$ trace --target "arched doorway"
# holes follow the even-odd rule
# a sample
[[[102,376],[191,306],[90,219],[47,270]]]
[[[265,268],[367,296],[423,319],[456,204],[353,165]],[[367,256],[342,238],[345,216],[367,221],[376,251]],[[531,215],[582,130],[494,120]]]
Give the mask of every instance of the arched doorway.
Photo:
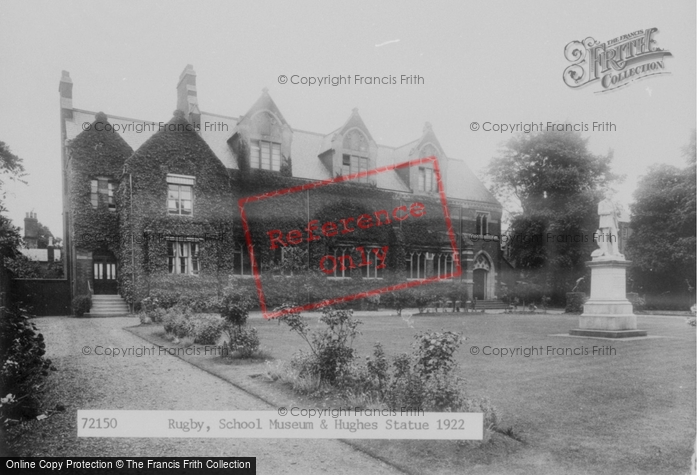
[[[486,283],[487,275],[488,271],[481,269],[475,269],[473,273],[473,291],[474,299],[479,300],[485,300],[486,294]]]
[[[115,295],[118,293],[117,282],[117,260],[111,252],[101,251],[93,253],[93,282],[94,294],[99,295],[105,294],[110,295]]]
[[[492,267],[491,259],[486,252],[482,251],[475,256],[473,267],[473,296],[475,300],[488,300],[494,298],[495,293],[494,290],[494,270]]]

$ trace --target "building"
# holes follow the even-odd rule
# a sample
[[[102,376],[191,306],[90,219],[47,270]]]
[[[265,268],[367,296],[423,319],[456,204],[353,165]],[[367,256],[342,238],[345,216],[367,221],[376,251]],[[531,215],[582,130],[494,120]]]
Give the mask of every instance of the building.
[[[64,260],[72,297],[85,294],[120,294],[130,302],[136,302],[160,289],[195,288],[210,292],[233,276],[243,282],[253,273],[238,206],[239,198],[389,166],[428,156],[437,158],[459,251],[454,253],[445,233],[445,214],[439,199],[435,170],[430,165],[399,168],[305,193],[289,194],[249,212],[255,259],[261,270],[285,274],[286,262],[296,261],[312,269],[323,256],[333,256],[333,263],[359,258],[356,246],[365,245],[374,264],[352,271],[340,265],[324,270],[328,280],[359,279],[381,279],[390,272],[406,279],[420,279],[455,269],[455,258],[462,262],[462,275],[457,279],[472,299],[495,300],[500,269],[503,263],[499,240],[502,207],[463,161],[447,156],[429,122],[409,143],[398,147],[378,144],[355,108],[345,122],[329,133],[315,133],[292,128],[266,89],[243,116],[212,114],[199,110],[195,71],[188,64],[177,82],[177,108],[172,118],[166,122],[133,119],[73,108],[73,81],[65,70],[60,82],[64,224]],[[317,229],[318,239],[298,247],[269,245],[271,230],[303,229],[316,219],[320,223],[408,205],[419,201],[426,206],[426,219],[398,221],[377,216],[376,226],[357,239],[353,234],[330,238]],[[384,245],[390,255],[386,266],[376,264]]]
[[[25,248],[20,249],[21,254],[30,260],[37,263],[45,273],[50,273],[58,262],[59,266],[62,259],[61,253],[61,249],[56,247],[53,241],[53,237],[49,235],[48,238],[42,236],[42,242],[40,242],[40,233],[39,224],[36,213],[32,212],[26,212],[24,223],[24,234],[23,239],[25,244]]]

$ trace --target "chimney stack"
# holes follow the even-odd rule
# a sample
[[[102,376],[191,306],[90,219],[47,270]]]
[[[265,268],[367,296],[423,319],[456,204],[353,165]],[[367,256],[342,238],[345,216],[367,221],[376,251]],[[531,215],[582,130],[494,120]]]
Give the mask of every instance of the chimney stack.
[[[50,235],[48,239],[47,254],[47,259],[49,263],[53,263],[55,258],[53,238]]]
[[[196,83],[196,74],[192,65],[187,65],[181,74],[179,80],[177,87],[177,109],[183,112],[188,121],[199,128],[200,123],[201,113],[199,109],[197,96]]]
[[[63,117],[67,119],[73,119],[72,93],[73,83],[70,77],[69,72],[64,70],[62,73],[62,77],[59,85],[60,101],[61,108]]]
[[[35,212],[28,212],[24,220],[24,239],[26,246],[30,249],[34,249],[38,248],[38,221]]]

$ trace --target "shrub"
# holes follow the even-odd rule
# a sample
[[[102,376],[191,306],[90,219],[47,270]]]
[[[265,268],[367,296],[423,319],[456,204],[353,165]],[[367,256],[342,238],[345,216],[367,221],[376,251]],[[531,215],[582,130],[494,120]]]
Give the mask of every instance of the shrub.
[[[413,303],[418,309],[421,314],[430,306],[430,304],[437,300],[437,296],[433,293],[430,287],[423,286],[419,286],[414,288],[409,289],[413,296]]]
[[[633,311],[641,311],[646,310],[647,307],[644,298],[640,297],[638,293],[633,292],[631,293],[627,293],[626,296],[629,301],[633,307]]]
[[[459,411],[466,401],[465,391],[460,380],[455,373],[456,364],[454,354],[463,340],[462,336],[453,332],[426,332],[415,336],[413,355],[401,354],[393,361],[394,371],[386,397],[386,402],[391,409],[410,408],[417,410],[448,412]]]
[[[239,286],[229,285],[225,290],[220,306],[221,315],[228,325],[241,327],[246,324],[249,312],[254,306],[255,302],[248,289]]]
[[[372,389],[378,390],[383,395],[385,391],[387,382],[389,377],[389,363],[382,346],[378,341],[375,345],[372,357],[367,356],[366,367],[369,381]]]
[[[446,332],[426,332],[422,334],[415,335],[416,342],[414,344],[416,359],[416,366],[421,375],[427,375],[450,372],[456,365],[454,355],[463,340],[462,335],[448,331]]]
[[[192,335],[192,323],[190,320],[190,315],[185,312],[187,311],[180,308],[174,307],[169,309],[163,319],[164,329],[167,333],[179,338],[183,338]]]
[[[393,363],[393,375],[387,392],[385,401],[390,409],[409,408],[418,410],[423,408],[423,383],[419,375],[414,369],[412,359],[410,355],[404,353],[395,357]]]
[[[228,336],[229,334],[229,340],[228,344],[230,352],[238,354],[241,358],[250,358],[259,350],[260,343],[256,328],[252,327],[248,328],[244,327],[229,327]]]
[[[165,309],[161,308],[157,308],[148,314],[147,314],[150,318],[152,322],[157,323],[162,323],[164,319],[167,312]]]
[[[78,317],[82,317],[84,314],[89,312],[91,307],[91,297],[88,295],[81,295],[75,297],[72,302],[73,312]]]
[[[162,308],[158,299],[154,297],[149,296],[141,300],[140,305],[140,311],[147,313],[152,312],[159,308]]]
[[[583,306],[587,298],[585,292],[566,292],[566,302],[565,313],[583,313]]]
[[[196,315],[190,319],[190,324],[189,328],[191,332],[188,336],[194,337],[194,343],[205,345],[215,345],[218,341],[224,329],[224,321],[217,315]]]
[[[236,285],[239,284],[232,279],[224,292],[224,296],[221,300],[220,307],[221,315],[224,321],[223,328],[229,336],[228,345],[231,352],[244,358],[248,358],[258,351],[260,343],[256,328],[246,328],[249,311],[255,306],[255,301],[248,287]]]
[[[404,308],[410,308],[414,303],[414,297],[410,289],[406,288],[406,289],[397,290],[385,293],[382,299],[385,304],[390,308],[395,310],[400,317]]]
[[[298,372],[299,376],[314,375],[319,374],[317,357],[312,353],[306,352],[299,350],[293,354],[290,364],[291,367]]]
[[[0,367],[0,386],[3,398],[0,402],[0,418],[4,424],[9,423],[8,419],[34,418],[39,412],[38,388],[40,380],[47,375],[49,369],[55,370],[50,361],[44,357],[45,351],[45,345],[43,335],[37,331],[35,324],[31,322],[24,312],[18,308],[11,309],[0,307]]]
[[[322,381],[335,385],[340,385],[344,377],[349,374],[350,366],[355,357],[355,351],[351,346],[353,340],[360,332],[356,329],[362,322],[352,318],[353,310],[339,309],[333,309],[326,306],[319,321],[327,326],[324,330],[310,332],[306,323],[298,312],[288,313],[279,317],[279,321],[286,324],[304,339],[309,346],[317,362],[316,370]],[[274,311],[282,311],[294,306],[290,304],[279,307]]]

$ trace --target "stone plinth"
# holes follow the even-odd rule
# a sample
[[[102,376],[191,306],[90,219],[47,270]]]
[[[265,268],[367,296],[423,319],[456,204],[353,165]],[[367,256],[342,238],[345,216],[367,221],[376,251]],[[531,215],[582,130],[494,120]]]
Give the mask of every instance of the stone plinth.
[[[646,332],[637,329],[637,319],[633,312],[632,304],[626,299],[626,269],[631,265],[631,261],[620,259],[603,259],[599,258],[585,264],[591,268],[591,297],[584,305],[583,313],[579,318],[579,328],[569,331],[572,336],[594,336],[610,338],[619,338],[647,336]]]

